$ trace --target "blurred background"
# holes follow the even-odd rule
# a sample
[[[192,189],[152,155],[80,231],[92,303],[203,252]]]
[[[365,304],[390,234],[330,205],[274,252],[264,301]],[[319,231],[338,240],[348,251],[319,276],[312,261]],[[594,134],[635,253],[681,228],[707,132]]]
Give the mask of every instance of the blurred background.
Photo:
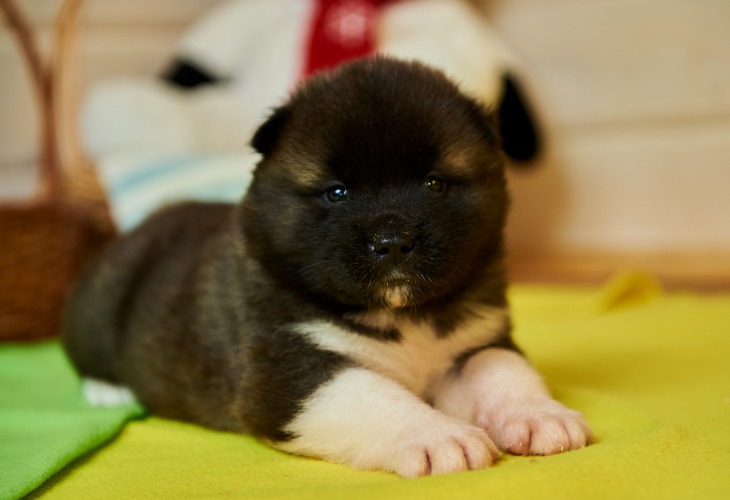
[[[514,53],[525,87],[539,120],[546,149],[530,168],[510,168],[513,208],[509,226],[510,264],[514,279],[533,281],[595,282],[626,266],[638,266],[659,275],[669,287],[691,287],[704,290],[730,290],[730,1],[720,0],[472,0]],[[181,38],[193,21],[221,2],[217,0],[91,0],[86,8],[81,53],[84,89],[119,75],[156,77],[168,66]],[[0,31],[0,199],[24,199],[34,191],[38,125],[32,93],[18,52],[5,23]],[[46,46],[59,0],[18,0],[38,33],[41,46]]]

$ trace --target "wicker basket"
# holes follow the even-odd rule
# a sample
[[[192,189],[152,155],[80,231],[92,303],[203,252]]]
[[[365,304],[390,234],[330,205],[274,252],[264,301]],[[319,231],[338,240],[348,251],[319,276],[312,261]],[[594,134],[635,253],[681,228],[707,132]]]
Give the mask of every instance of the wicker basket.
[[[63,4],[55,25],[50,63],[43,66],[27,22],[12,0],[0,0],[0,5],[17,39],[28,68],[40,114],[39,176],[37,193],[32,199],[12,202],[0,201],[0,340],[25,340],[49,337],[58,333],[61,312],[66,292],[83,265],[116,234],[106,195],[91,164],[82,152],[78,135],[78,98],[76,44],[82,0],[68,0]]]

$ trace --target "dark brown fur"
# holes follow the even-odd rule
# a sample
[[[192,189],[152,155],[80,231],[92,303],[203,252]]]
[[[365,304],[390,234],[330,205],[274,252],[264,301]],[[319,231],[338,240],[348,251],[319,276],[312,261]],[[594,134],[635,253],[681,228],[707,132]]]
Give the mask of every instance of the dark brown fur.
[[[505,279],[502,265],[503,229],[508,204],[498,135],[491,116],[437,72],[418,64],[375,58],[353,63],[304,83],[288,103],[276,110],[255,135],[252,144],[263,156],[247,194],[239,205],[188,203],[166,208],[111,246],[82,279],[69,302],[65,317],[64,340],[68,352],[81,374],[129,386],[151,412],[220,429],[252,433],[275,441],[291,438],[283,429],[299,410],[301,402],[351,360],[317,349],[292,330],[292,324],[319,319],[334,321],[358,335],[369,335],[387,342],[398,342],[398,330],[370,328],[351,321],[356,313],[385,307],[382,292],[395,284],[387,278],[393,266],[382,255],[373,253],[373,239],[407,234],[414,242],[400,265],[412,294],[408,304],[395,313],[432,324],[443,337],[471,315],[467,303],[505,306]],[[328,201],[327,190],[342,183],[349,193],[344,202]],[[431,176],[446,180],[446,190],[430,192],[424,184]],[[469,352],[454,361],[462,366]],[[509,345],[509,330],[500,345]]]

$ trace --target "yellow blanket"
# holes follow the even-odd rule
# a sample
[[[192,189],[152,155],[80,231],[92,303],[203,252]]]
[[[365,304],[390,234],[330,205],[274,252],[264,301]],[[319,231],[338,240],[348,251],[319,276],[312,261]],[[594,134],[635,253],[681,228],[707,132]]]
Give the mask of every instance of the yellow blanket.
[[[621,276],[600,290],[516,285],[511,293],[517,340],[545,377],[558,399],[583,412],[595,433],[596,443],[582,450],[548,457],[505,457],[488,470],[409,480],[383,473],[353,471],[344,466],[282,454],[248,437],[226,434],[154,418],[131,422],[113,443],[77,462],[39,489],[47,498],[180,498],[190,496],[276,499],[337,498],[490,498],[588,498],[730,498],[730,295],[663,294],[651,280],[638,274]]]

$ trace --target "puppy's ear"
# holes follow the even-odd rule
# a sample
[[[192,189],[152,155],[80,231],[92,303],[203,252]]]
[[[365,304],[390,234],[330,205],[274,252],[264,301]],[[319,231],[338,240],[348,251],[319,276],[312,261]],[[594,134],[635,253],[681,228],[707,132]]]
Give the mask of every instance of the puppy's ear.
[[[250,144],[255,150],[264,156],[268,156],[276,147],[289,119],[291,115],[291,109],[290,105],[285,105],[276,109],[262,125],[258,128],[253,137]]]
[[[498,111],[477,101],[471,100],[470,114],[474,124],[482,131],[484,139],[491,145],[495,147],[502,148],[501,130],[499,126],[499,120]]]

